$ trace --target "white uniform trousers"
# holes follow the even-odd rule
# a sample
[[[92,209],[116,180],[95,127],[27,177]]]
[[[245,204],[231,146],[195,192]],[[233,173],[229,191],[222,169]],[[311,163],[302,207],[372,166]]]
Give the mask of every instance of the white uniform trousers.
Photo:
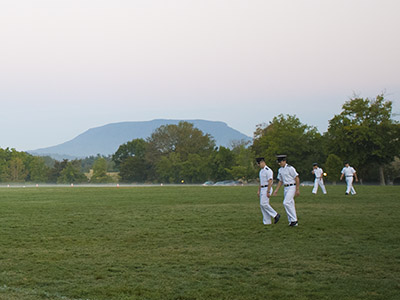
[[[285,208],[288,218],[289,223],[297,221],[297,217],[295,207],[295,203],[294,198],[296,190],[296,186],[286,186],[288,187],[284,187],[284,199],[283,204]]]
[[[328,193],[326,191],[326,189],[322,178],[316,178],[314,182],[314,187],[312,191],[313,194],[316,194],[318,189],[318,185],[320,186],[323,193],[324,194]]]
[[[356,192],[352,184],[353,182],[353,176],[346,176],[346,180],[347,186],[346,192],[348,195],[351,191],[351,194],[356,194]]]
[[[263,218],[263,224],[266,225],[272,224],[271,218],[274,218],[277,214],[277,213],[272,207],[269,202],[270,200],[267,196],[267,187],[263,188],[261,188],[260,193],[260,205]],[[271,190],[271,195],[272,193],[272,188]]]

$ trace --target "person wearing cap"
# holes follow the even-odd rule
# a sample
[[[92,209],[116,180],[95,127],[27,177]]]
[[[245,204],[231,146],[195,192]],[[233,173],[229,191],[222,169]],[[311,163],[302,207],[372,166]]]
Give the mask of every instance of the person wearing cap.
[[[317,194],[318,186],[320,186],[323,193],[324,194],[328,193],[326,191],[326,189],[323,180],[323,169],[318,166],[318,163],[314,163],[313,165],[313,169],[311,173],[315,175],[314,187],[313,188],[312,192],[313,194]]]
[[[260,206],[263,218],[263,224],[268,225],[272,224],[271,218],[274,218],[274,225],[278,222],[280,218],[280,214],[275,211],[270,204],[270,197],[273,190],[272,188],[273,178],[273,171],[267,166],[263,157],[259,157],[261,158],[256,158],[257,164],[259,165],[260,169],[259,175],[260,183],[258,190],[258,195],[260,199]]]
[[[272,196],[276,196],[278,191],[283,184],[284,188],[284,197],[283,204],[288,217],[289,225],[293,227],[298,225],[298,221],[296,212],[295,205],[294,197],[300,195],[299,186],[300,184],[299,175],[296,170],[293,166],[288,165],[286,161],[287,157],[286,155],[277,155],[277,161],[280,166],[278,173],[277,179],[279,180],[277,187]]]
[[[353,180],[355,176],[356,182],[358,182],[358,178],[356,172],[354,168],[350,166],[348,162],[345,162],[344,167],[341,172],[341,175],[340,180],[342,180],[345,176],[345,179],[347,184],[347,188],[345,194],[345,195],[349,195],[350,192],[353,195],[357,194],[353,186]]]

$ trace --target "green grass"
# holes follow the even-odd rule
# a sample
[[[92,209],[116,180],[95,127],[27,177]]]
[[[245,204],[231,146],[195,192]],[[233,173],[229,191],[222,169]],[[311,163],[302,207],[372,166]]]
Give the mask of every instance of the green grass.
[[[271,199],[272,205],[283,216],[277,225],[263,226],[256,187],[215,187],[165,186],[161,187],[91,187],[61,188],[57,187],[35,188],[0,188],[0,299],[34,300],[39,299],[173,299],[178,300],[219,299],[400,299],[400,232],[399,228],[400,198],[400,187],[356,186],[357,196],[344,196],[345,186],[328,186],[328,195],[311,195],[311,187],[302,187],[300,197],[295,200],[300,227],[289,228],[282,204],[282,194]]]

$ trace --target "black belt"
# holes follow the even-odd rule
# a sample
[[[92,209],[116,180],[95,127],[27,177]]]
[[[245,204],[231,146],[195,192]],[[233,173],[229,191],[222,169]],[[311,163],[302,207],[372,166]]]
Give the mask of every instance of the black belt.
[[[268,185],[262,185],[261,188],[269,187],[268,186]]]
[[[353,177],[353,175],[348,175],[350,176],[345,176],[348,177]]]
[[[293,183],[291,184],[284,184],[285,187],[291,186],[295,186],[297,184]]]

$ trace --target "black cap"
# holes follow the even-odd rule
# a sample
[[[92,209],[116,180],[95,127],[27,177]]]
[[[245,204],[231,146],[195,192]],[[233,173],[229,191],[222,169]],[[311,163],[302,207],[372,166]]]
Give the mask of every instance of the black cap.
[[[318,163],[313,163],[313,166],[318,166]]]
[[[256,158],[256,160],[258,164],[262,161],[266,161],[264,159],[264,157],[260,157]]]
[[[282,161],[286,161],[287,157],[287,155],[276,155],[277,161],[278,162]]]

